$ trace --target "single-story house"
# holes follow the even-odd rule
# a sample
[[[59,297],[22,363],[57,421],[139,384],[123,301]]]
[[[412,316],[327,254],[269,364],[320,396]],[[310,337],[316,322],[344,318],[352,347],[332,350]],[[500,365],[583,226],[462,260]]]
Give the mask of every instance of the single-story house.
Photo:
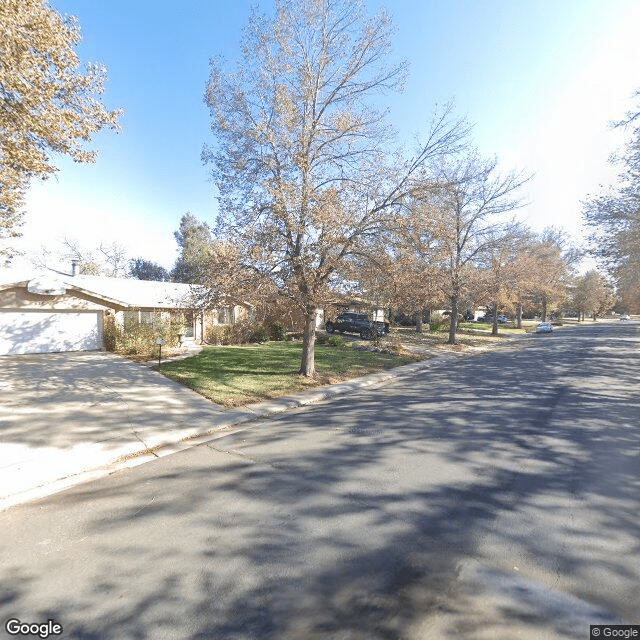
[[[252,311],[251,304],[230,302],[217,309],[200,310],[196,300],[198,292],[193,286],[186,284],[107,277],[63,274],[50,270],[35,272],[18,272],[7,270],[0,273],[0,355],[104,349],[105,317],[113,315],[115,322],[123,326],[128,319],[142,323],[153,323],[156,318],[178,313],[185,323],[185,340],[203,342],[209,324],[231,324],[244,317],[251,317]]]

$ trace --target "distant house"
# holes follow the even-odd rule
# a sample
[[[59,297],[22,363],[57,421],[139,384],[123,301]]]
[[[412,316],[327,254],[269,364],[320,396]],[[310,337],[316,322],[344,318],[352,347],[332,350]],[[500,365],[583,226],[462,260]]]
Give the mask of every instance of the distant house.
[[[370,316],[372,320],[383,322],[385,321],[385,311],[379,304],[365,300],[361,298],[355,298],[351,297],[342,302],[338,302],[334,303],[335,311],[335,315],[345,312],[365,313]]]
[[[157,319],[176,315],[184,322],[184,339],[202,343],[210,325],[231,324],[252,314],[251,304],[229,302],[219,308],[202,311],[198,303],[198,289],[187,284],[92,276],[62,274],[51,271],[24,273],[7,270],[0,275],[0,355],[104,349],[104,322],[109,315],[122,327],[128,322],[153,323]]]

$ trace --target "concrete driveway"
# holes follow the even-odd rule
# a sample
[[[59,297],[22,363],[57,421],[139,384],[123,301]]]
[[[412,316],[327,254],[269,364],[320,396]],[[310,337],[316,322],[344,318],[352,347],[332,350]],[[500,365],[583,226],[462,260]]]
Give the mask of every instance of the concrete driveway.
[[[52,492],[79,481],[78,474],[84,474],[81,479],[88,479],[87,472],[105,473],[116,463],[147,449],[225,427],[239,415],[227,413],[221,408],[146,366],[134,363],[115,355],[101,352],[74,352],[0,357],[0,507]]]

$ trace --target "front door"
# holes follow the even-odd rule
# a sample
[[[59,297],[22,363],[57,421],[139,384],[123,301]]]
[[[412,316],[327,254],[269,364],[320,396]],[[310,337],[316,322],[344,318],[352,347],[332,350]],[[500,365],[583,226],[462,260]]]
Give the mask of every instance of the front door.
[[[185,327],[184,338],[195,338],[194,327],[194,314],[191,310],[185,313]]]

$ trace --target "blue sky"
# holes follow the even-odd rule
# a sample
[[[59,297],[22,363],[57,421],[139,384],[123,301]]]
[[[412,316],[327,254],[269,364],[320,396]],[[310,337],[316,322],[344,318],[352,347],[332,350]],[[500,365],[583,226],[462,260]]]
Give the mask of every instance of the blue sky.
[[[635,106],[630,96],[640,87],[640,2],[633,0],[391,0],[385,3],[397,28],[394,56],[410,61],[410,77],[404,93],[389,99],[390,119],[405,141],[425,127],[435,104],[455,99],[457,113],[475,123],[474,140],[484,155],[497,155],[503,169],[520,168],[536,175],[525,195],[531,203],[521,214],[533,227],[562,226],[572,235],[580,234],[579,200],[613,178],[606,158],[621,141],[620,132],[611,131],[607,124]],[[37,252],[44,243],[54,253],[65,235],[90,248],[116,241],[126,247],[132,257],[142,256],[170,267],[177,256],[173,233],[185,211],[212,223],[216,214],[214,191],[199,157],[203,143],[212,142],[203,94],[208,77],[208,59],[218,54],[235,61],[242,27],[246,24],[252,1],[126,0],[49,0],[59,12],[78,16],[84,38],[78,50],[83,60],[106,63],[109,78],[103,99],[109,108],[123,107],[122,133],[99,133],[92,146],[101,152],[96,165],[78,165],[60,158],[58,176],[30,188],[22,248]],[[368,3],[373,11],[384,3],[372,0]],[[273,3],[261,1],[259,6],[269,11]]]

